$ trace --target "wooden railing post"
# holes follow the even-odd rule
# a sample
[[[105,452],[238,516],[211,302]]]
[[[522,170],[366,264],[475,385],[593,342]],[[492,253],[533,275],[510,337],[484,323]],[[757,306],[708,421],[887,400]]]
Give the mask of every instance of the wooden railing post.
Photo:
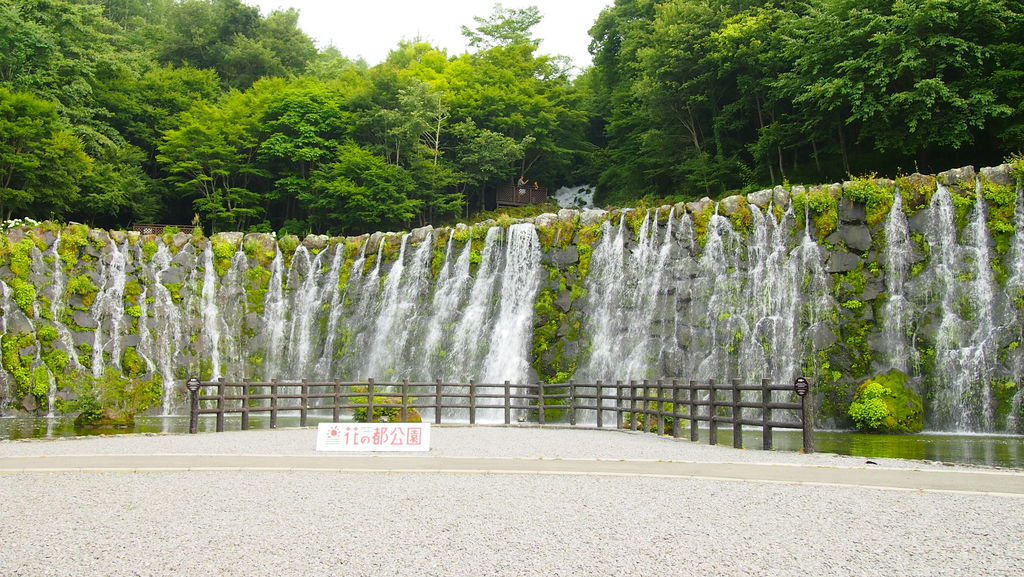
[[[408,378],[403,378],[401,393],[401,405],[400,414],[401,422],[405,423],[408,422],[408,395],[409,383]]]
[[[216,432],[224,432],[225,407],[224,390],[224,378],[218,378],[217,389],[217,401]]]
[[[366,422],[370,423],[375,422],[374,411],[375,413],[374,400],[374,379],[370,378],[369,377],[367,387],[367,405]]]
[[[620,380],[616,382],[616,429],[624,429],[623,407],[624,391],[623,382]]]
[[[597,380],[596,385],[596,424],[598,428],[603,428],[603,388],[601,380]]]
[[[772,410],[770,406],[772,394],[769,387],[770,383],[770,379],[762,379],[761,386],[762,434],[762,446],[763,450],[772,450],[773,446],[773,432],[770,423],[771,422]]]
[[[634,380],[630,380],[629,386],[630,390],[630,430],[637,431],[637,415],[636,415],[638,399],[637,392],[637,385]]]
[[[476,421],[476,383],[471,379],[469,383],[468,404],[469,402],[469,424],[474,425]]]
[[[537,385],[538,391],[538,422],[542,425],[546,424],[545,405],[545,390],[543,381],[538,381]]]
[[[307,427],[308,417],[308,403],[309,387],[307,381],[301,378],[300,385],[300,427]]]
[[[435,416],[435,424],[441,424],[442,420],[442,381],[438,378],[435,383],[435,394],[434,396],[435,400],[434,404]]]
[[[191,377],[187,382],[186,387],[189,392],[190,402],[190,417],[189,434],[196,434],[198,430],[199,410],[199,395],[202,385],[195,377]]]
[[[270,428],[277,428],[278,406],[278,383],[276,379],[270,381]],[[337,421],[336,417],[335,421]]]
[[[714,379],[709,380],[709,439],[708,441],[710,445],[717,445],[717,432],[716,401],[717,393]]]
[[[814,425],[814,408],[812,391],[809,385],[806,394],[801,396],[802,429],[803,445],[803,452],[809,454],[815,452],[813,431]]]
[[[690,425],[690,440],[695,442],[699,440],[699,432],[697,416],[698,386],[696,381],[692,380],[689,383],[689,405]]]
[[[249,430],[249,403],[250,399],[249,388],[247,379],[242,379],[241,395],[241,430]]]
[[[576,425],[576,387],[573,381],[570,379],[569,386],[569,417],[570,425],[572,426]]]
[[[681,435],[681,415],[682,413],[679,407],[681,400],[679,382],[674,378],[671,385],[672,389],[672,402],[673,406],[672,413],[673,420],[672,431],[673,438],[679,438]]]
[[[333,382],[331,385],[333,393],[332,416],[332,422],[337,422],[340,420],[341,390],[341,384],[338,382]]]
[[[663,383],[660,379],[656,381],[657,401],[656,400],[657,408],[657,413],[655,417],[657,420],[656,427],[656,431],[659,436],[664,435],[664,419],[666,414],[665,412],[664,387]]]
[[[503,396],[504,408],[504,421],[506,425],[511,424],[511,392],[510,381],[506,380],[504,382]]]
[[[733,448],[743,448],[742,429],[742,407],[740,406],[742,401],[742,392],[740,389],[740,381],[737,379],[732,379],[731,383],[733,388],[732,401],[733,405],[732,409],[733,423]]]

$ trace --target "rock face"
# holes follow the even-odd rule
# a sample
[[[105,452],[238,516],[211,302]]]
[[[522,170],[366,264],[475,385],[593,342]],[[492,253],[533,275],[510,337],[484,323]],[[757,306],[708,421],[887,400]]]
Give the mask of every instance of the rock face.
[[[1015,340],[1024,321],[1015,300],[1024,285],[1023,243],[1002,227],[979,236],[976,223],[1015,218],[1014,179],[1010,166],[947,171],[936,177],[913,175],[896,181],[862,181],[813,187],[780,187],[716,201],[707,199],[648,210],[563,210],[524,221],[502,221],[341,238],[222,233],[211,238],[143,236],[64,227],[61,238],[82,237],[74,263],[53,267],[54,226],[8,231],[0,269],[4,353],[0,387],[0,411],[43,414],[51,408],[47,379],[53,377],[58,399],[76,400],[78,375],[131,390],[149,411],[181,411],[180,383],[184,375],[246,379],[498,380],[544,380],[551,383],[670,378],[789,382],[803,374],[815,384],[821,422],[829,426],[851,426],[850,403],[867,377],[899,369],[909,390],[931,401],[923,409],[928,427],[984,431],[1020,430],[1024,417],[1018,385],[1024,354]],[[956,208],[985,203],[983,216]]]

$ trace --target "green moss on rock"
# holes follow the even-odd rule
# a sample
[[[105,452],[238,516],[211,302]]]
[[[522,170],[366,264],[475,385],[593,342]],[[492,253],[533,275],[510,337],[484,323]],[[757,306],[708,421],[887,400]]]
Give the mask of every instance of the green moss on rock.
[[[854,395],[854,399],[849,409],[849,414],[858,428],[869,432],[892,433],[909,433],[922,431],[924,424],[922,398],[906,384],[907,376],[902,372],[893,370],[886,374],[873,377],[868,379],[858,387]]]

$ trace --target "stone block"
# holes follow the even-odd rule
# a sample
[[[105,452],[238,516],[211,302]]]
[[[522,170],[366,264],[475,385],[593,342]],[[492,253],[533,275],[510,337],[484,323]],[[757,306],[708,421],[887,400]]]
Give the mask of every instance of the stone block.
[[[830,273],[839,273],[848,272],[855,269],[860,264],[861,260],[857,255],[848,252],[843,251],[830,253],[826,263],[826,271]]]

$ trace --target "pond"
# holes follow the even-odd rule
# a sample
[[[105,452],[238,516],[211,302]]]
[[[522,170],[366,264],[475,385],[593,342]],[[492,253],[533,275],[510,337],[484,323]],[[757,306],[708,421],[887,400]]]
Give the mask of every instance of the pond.
[[[1004,435],[929,433],[906,435],[885,435],[835,431],[815,431],[816,451],[869,458],[899,458],[1017,468],[1024,468],[1024,435]],[[76,429],[72,418],[40,418],[6,417],[0,418],[0,439],[15,439],[134,433],[185,433],[188,429],[188,418],[184,416],[145,416],[136,418],[135,427],[130,429]],[[773,436],[776,450],[798,451],[802,441],[800,431],[776,431]],[[760,431],[744,431],[744,444],[748,449],[757,450],[761,445]],[[250,421],[251,428],[269,428],[269,419],[253,416]],[[278,419],[278,427],[299,427],[298,418],[282,417]],[[719,429],[719,445],[731,446],[731,438],[729,429]],[[199,431],[213,431],[216,425],[212,418],[200,419]],[[226,430],[236,430],[240,428],[239,418],[226,418]],[[330,421],[329,414],[318,418],[311,414],[307,425],[313,426],[320,421]],[[706,442],[706,431],[702,431],[701,442]]]

